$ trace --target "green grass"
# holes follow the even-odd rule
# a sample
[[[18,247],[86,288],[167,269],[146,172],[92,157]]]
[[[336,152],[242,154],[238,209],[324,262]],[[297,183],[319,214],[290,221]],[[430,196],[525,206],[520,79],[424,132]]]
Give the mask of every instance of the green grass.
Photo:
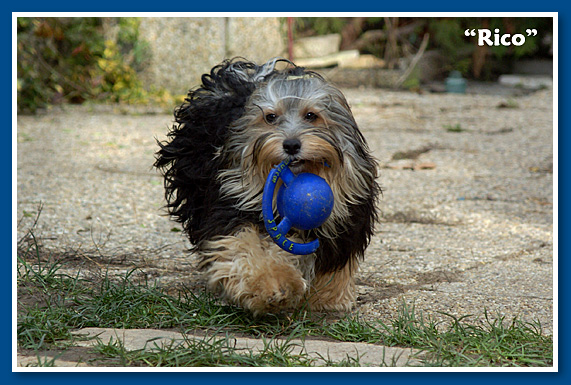
[[[451,124],[447,124],[443,126],[444,128],[447,132],[458,133],[464,132],[468,131],[468,130],[464,128],[458,123],[453,125]]]
[[[256,352],[250,350],[236,347],[232,335],[221,333],[220,334],[207,336],[202,339],[189,338],[182,341],[174,341],[161,346],[155,345],[151,349],[127,350],[119,340],[111,340],[105,344],[100,342],[95,346],[95,350],[109,358],[119,362],[123,366],[181,367],[220,366],[244,366],[248,367],[269,366],[289,367],[312,366],[316,360],[305,353],[294,353],[293,348],[297,345],[291,341],[277,342],[270,340],[264,342],[264,348]]]
[[[62,266],[38,247],[32,233],[27,248],[20,244],[18,255],[18,319],[17,336],[19,348],[38,352],[69,349],[78,337],[71,333],[75,330],[86,327],[174,329],[183,332],[201,331],[206,337],[140,351],[127,351],[119,340],[104,344],[99,342],[92,350],[100,356],[100,364],[112,361],[115,365],[130,366],[314,366],[316,360],[303,353],[293,354],[293,347],[306,337],[330,338],[340,341],[366,342],[390,346],[411,347],[422,351],[419,357],[425,366],[553,366],[553,337],[544,335],[539,324],[524,323],[516,319],[509,321],[500,316],[493,317],[485,311],[483,317],[457,317],[444,313],[449,322],[438,322],[416,310],[414,305],[403,303],[392,322],[366,321],[354,313],[333,321],[328,321],[325,316],[302,310],[288,316],[269,315],[257,320],[239,308],[222,304],[208,293],[182,289],[173,295],[154,283],[134,281],[134,270],[119,277],[104,276],[97,280],[84,278],[80,273],[72,276],[62,273]],[[237,349],[231,341],[240,334],[268,340],[262,352]],[[339,363],[323,358],[329,366],[360,366],[359,358],[348,357]],[[54,364],[47,358],[38,358],[38,365]]]

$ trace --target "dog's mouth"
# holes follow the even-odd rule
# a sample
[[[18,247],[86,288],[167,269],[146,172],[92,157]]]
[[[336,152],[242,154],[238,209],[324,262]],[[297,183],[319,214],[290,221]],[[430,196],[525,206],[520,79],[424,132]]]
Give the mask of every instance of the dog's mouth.
[[[289,165],[290,170],[295,174],[305,173],[307,172],[309,173],[320,174],[324,168],[330,168],[330,167],[325,160],[316,161],[304,159],[292,159]]]
[[[304,172],[305,164],[306,164],[306,160],[302,159],[294,159],[289,163],[289,167],[295,175],[296,174],[303,172]]]

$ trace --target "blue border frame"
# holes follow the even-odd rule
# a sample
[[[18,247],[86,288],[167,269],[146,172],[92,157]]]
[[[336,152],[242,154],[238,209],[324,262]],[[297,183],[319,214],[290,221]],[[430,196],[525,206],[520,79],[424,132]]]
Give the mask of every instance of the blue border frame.
[[[566,91],[570,89],[569,80],[565,70],[569,64],[569,49],[568,38],[571,34],[570,14],[567,8],[561,1],[497,1],[483,0],[476,2],[441,1],[431,2],[412,0],[406,2],[354,1],[348,2],[315,0],[307,3],[265,2],[240,2],[224,0],[213,3],[177,2],[173,3],[130,1],[120,2],[104,0],[96,2],[42,2],[35,0],[29,0],[20,4],[6,3],[2,7],[8,8],[3,15],[0,28],[6,32],[1,35],[5,41],[12,37],[12,12],[59,12],[63,11],[84,12],[206,12],[309,12],[511,12],[558,12],[559,24],[559,127],[568,128],[568,113]],[[254,383],[261,380],[272,381],[273,385],[310,382],[318,380],[331,383],[361,380],[429,383],[436,382],[441,383],[445,382],[469,384],[517,382],[562,382],[568,378],[568,361],[566,351],[568,336],[563,322],[559,322],[559,373],[278,373],[177,373],[12,373],[12,343],[6,343],[0,373],[1,378],[9,384],[78,383],[86,384],[115,383],[132,380],[138,384],[153,384],[167,377],[171,381],[218,381],[228,383]],[[0,209],[2,242],[9,251],[6,259],[11,261],[12,243],[12,189],[3,188],[3,204]],[[6,132],[0,155],[2,164],[11,165],[4,177],[11,179],[12,161],[12,136],[10,127]],[[569,156],[564,145],[569,144],[569,132],[565,129],[559,129],[559,170],[569,170]],[[567,280],[559,279],[559,321],[567,320],[566,302],[568,289]],[[12,274],[10,269],[2,269],[2,283],[6,306],[11,310],[11,284]],[[5,60],[2,64],[5,72],[11,75],[2,77],[3,88],[12,94],[12,61]],[[3,315],[2,326],[11,341],[11,317]],[[563,218],[570,206],[564,199],[559,199],[559,217]],[[568,251],[567,243],[561,241],[566,237],[559,237],[559,256],[566,256]],[[560,279],[569,268],[565,258],[559,258]],[[6,101],[2,106],[8,116],[12,116],[11,103]],[[560,233],[566,234],[566,226],[560,221]],[[11,40],[4,44],[12,50]],[[566,186],[562,184],[558,190],[563,191]]]

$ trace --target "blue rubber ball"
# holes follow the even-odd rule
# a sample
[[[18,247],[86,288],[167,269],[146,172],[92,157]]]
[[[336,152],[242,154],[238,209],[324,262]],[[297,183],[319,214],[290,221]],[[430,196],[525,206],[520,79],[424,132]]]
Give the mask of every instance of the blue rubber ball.
[[[310,173],[301,173],[286,187],[284,183],[279,190],[277,197],[277,208],[280,215],[289,219],[293,227],[302,230],[308,230],[316,228],[323,224],[332,212],[334,201],[333,193],[329,185],[324,179],[317,175]]]

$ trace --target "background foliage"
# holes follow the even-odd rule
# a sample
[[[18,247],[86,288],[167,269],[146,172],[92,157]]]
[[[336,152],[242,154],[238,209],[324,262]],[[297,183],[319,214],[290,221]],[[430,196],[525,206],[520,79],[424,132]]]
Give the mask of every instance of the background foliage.
[[[381,58],[386,58],[389,47],[387,36],[391,29],[398,35],[398,52],[401,57],[417,50],[424,34],[429,34],[430,38],[427,50],[438,50],[448,61],[447,71],[458,70],[466,76],[490,81],[502,73],[509,72],[514,61],[523,58],[542,58],[551,57],[550,48],[550,39],[553,33],[552,18],[506,17],[492,17],[488,18],[474,17],[428,18],[388,18],[378,17],[348,18],[332,17],[330,18],[296,18],[296,36],[300,37],[333,33],[340,33],[342,37],[342,49],[358,49],[363,53],[369,53]],[[518,33],[525,34],[526,29],[537,29],[539,35],[535,38],[528,38],[523,46],[493,46],[478,50],[473,37],[464,36],[464,30],[477,28],[500,29],[500,34],[507,33],[512,35]],[[387,22],[392,21],[392,25]]]
[[[33,112],[48,105],[66,102],[71,103],[82,103],[87,100],[126,103],[143,103],[168,99],[169,95],[163,91],[148,92],[144,88],[137,74],[146,64],[149,53],[148,45],[139,38],[138,30],[140,22],[138,18],[117,18],[116,35],[114,39],[106,39],[103,26],[105,19],[80,17],[68,18],[28,18],[22,17],[17,20],[17,84],[18,99],[17,103],[19,112]]]

